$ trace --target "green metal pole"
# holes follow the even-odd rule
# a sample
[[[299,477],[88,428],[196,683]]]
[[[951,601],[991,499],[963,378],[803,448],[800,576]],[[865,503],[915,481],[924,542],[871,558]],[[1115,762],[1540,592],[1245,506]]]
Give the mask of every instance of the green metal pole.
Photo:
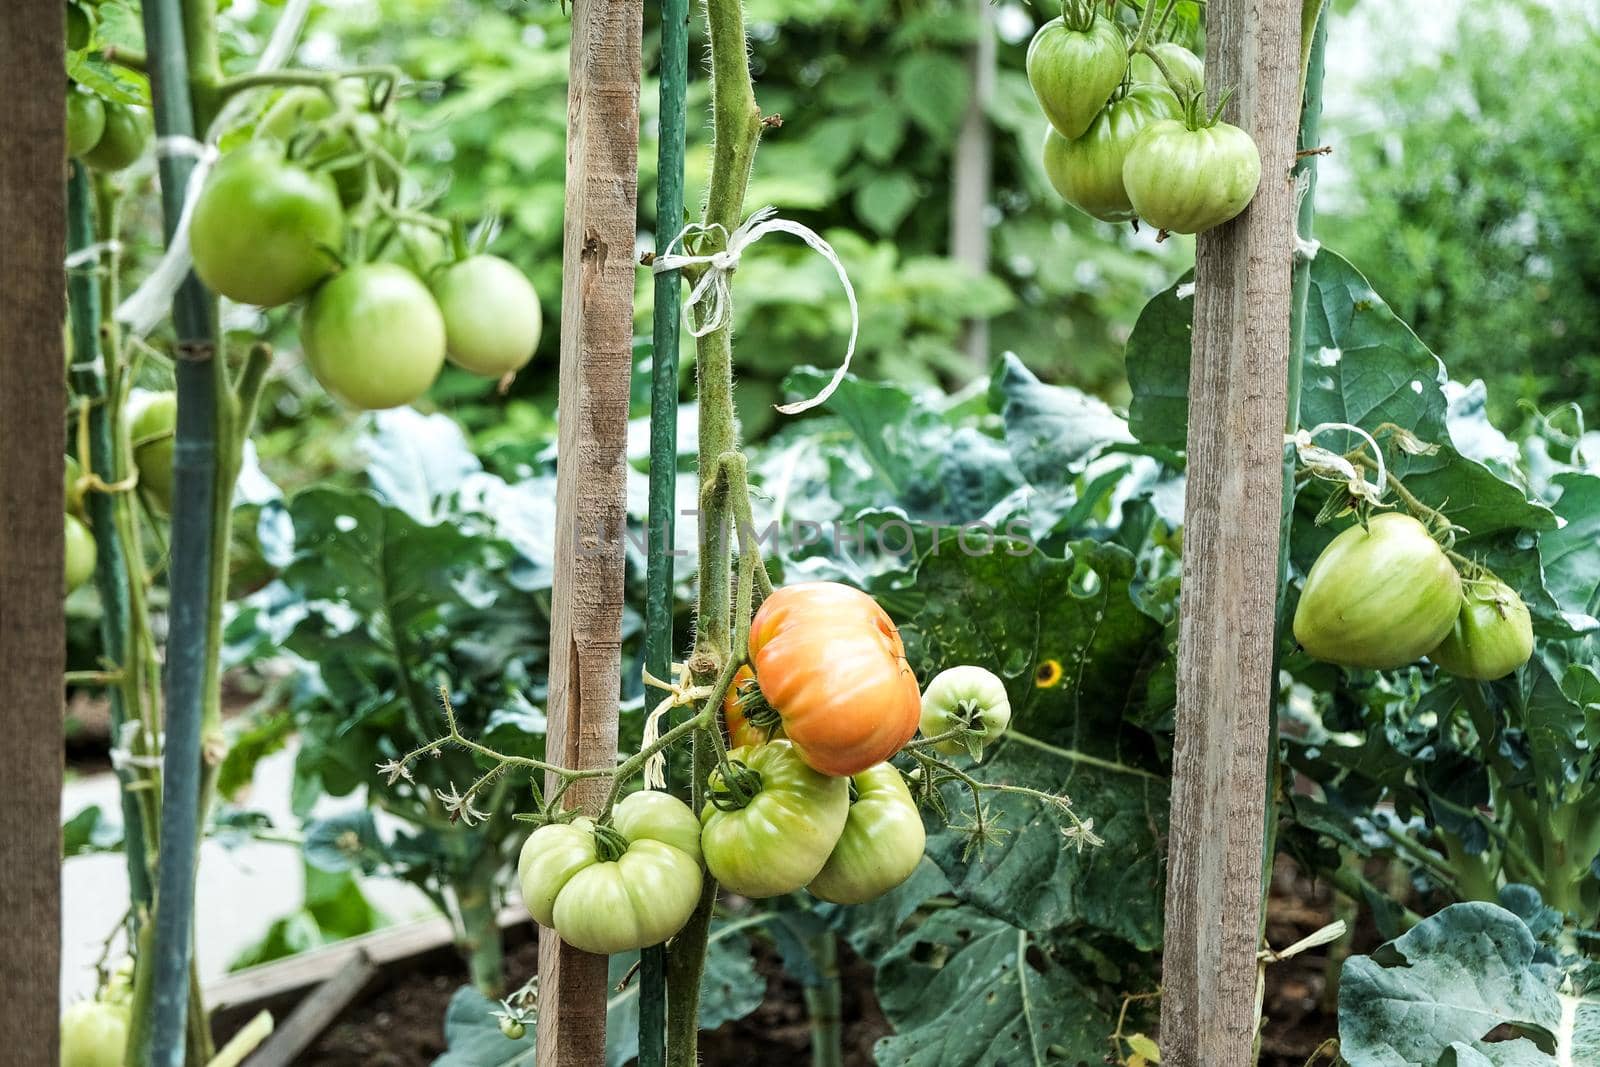
[[[108,485],[121,479],[115,442],[113,398],[108,396],[106,367],[99,334],[100,313],[99,257],[93,261],[76,264],[68,273],[69,319],[74,355],[69,375],[75,396],[86,400],[90,455],[78,459]],[[88,493],[86,503],[97,549],[96,584],[101,603],[100,637],[104,653],[118,669],[130,670],[128,566],[118,532],[118,499],[107,492]],[[135,935],[142,915],[148,912],[152,900],[143,818],[138,804],[127,788],[134,777],[125,770],[118,770],[124,826],[124,848],[130,883],[132,931]],[[95,244],[90,181],[85,166],[75,159],[70,165],[68,188],[68,252],[79,253]],[[114,741],[129,713],[123,689],[116,685],[108,690]]]
[[[189,1012],[193,914],[201,800],[202,710],[206,688],[207,638],[213,567],[212,515],[215,492],[218,363],[212,299],[191,273],[175,298],[177,420],[175,437],[173,510],[171,520],[170,616],[167,646],[161,837],[152,958],[154,989],[147,1062],[160,1067],[177,1067],[185,1061]],[[197,136],[183,13],[179,0],[146,0],[143,10],[154,116],[160,150],[159,169],[166,240],[170,241],[178,224],[194,158],[172,147]]]
[[[649,522],[646,617],[646,664],[655,677],[668,678],[673,654],[673,556],[676,489],[680,272],[673,270],[655,275],[652,353],[651,458],[649,473]],[[685,148],[688,39],[688,0],[662,0],[658,168],[656,224],[658,252],[678,233],[684,214],[683,176]],[[639,1067],[664,1067],[666,1028],[665,948],[656,945],[642,952],[639,1052]],[[650,700],[659,700],[667,694],[653,689]]]

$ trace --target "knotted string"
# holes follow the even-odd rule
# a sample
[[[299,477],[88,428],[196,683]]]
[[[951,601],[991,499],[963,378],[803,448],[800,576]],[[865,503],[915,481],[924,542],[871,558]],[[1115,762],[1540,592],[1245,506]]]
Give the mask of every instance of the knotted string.
[[[654,260],[652,270],[657,273],[701,265],[706,269],[692,289],[683,309],[685,327],[693,337],[702,337],[729,323],[732,315],[731,278],[745,250],[769,233],[780,232],[795,235],[830,263],[840,281],[851,310],[851,329],[845,357],[830,381],[814,398],[776,406],[784,414],[798,414],[824,403],[838,387],[848,371],[859,333],[859,310],[854,289],[837,254],[826,240],[805,225],[776,217],[776,208],[768,206],[752,214],[730,234],[719,224],[689,223]],[[727,236],[725,249],[706,255],[688,254],[687,242],[690,237],[708,235],[716,231]]]

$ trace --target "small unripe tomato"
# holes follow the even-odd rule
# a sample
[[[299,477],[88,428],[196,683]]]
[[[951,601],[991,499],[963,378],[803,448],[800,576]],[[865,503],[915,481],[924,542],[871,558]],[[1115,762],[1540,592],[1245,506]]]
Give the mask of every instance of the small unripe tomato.
[[[129,1022],[129,1008],[125,1005],[109,1003],[100,999],[74,1003],[62,1013],[61,1022],[60,1067],[122,1067],[125,1061]]]
[[[1158,230],[1186,234],[1196,234],[1233,219],[1249,205],[1262,176],[1259,153],[1249,133],[1226,122],[1194,129],[1184,121],[1168,119],[1151,123],[1136,138],[1123,163],[1123,184],[1137,216]]]
[[[1390,512],[1373,516],[1364,530],[1359,524],[1340,533],[1323,551],[1309,571],[1293,622],[1294,636],[1309,655],[1324,661],[1356,668],[1389,669],[1409,664],[1437,647],[1453,626],[1462,606],[1462,584],[1456,569],[1422,523],[1407,515]]]
[[[209,288],[235,301],[266,307],[278,306],[299,297],[336,268],[335,254],[344,243],[345,217],[332,178],[286,161],[277,145],[257,141],[232,152],[215,167],[195,205],[189,236],[196,273]]]
[[[1167,88],[1181,97],[1204,92],[1204,70],[1202,62],[1192,51],[1180,44],[1170,41],[1154,45],[1153,50],[1177,84],[1169,84],[1154,60],[1142,51],[1134,54],[1130,61],[1130,79],[1135,84],[1151,84]]]
[[[1066,139],[1081,136],[1122,81],[1127,69],[1127,47],[1120,30],[1113,21],[1091,13],[1087,19],[1075,19],[1071,25],[1061,16],[1044,24],[1030,42],[1026,59],[1027,76],[1043,112],[1057,131]]]
[[[440,270],[432,281],[432,289],[445,322],[448,359],[472,373],[496,379],[521,368],[532,358],[540,337],[542,320],[539,299],[531,283],[513,264],[497,256],[477,254]]]
[[[444,322],[431,293],[414,275],[398,265],[379,263],[351,267],[317,289],[302,318],[301,337],[308,363],[315,377],[329,392],[352,406],[365,409],[384,409],[411,403],[426,393],[443,367],[446,346]]]
[[[939,736],[962,724],[973,726],[978,731],[969,736],[976,741],[980,750],[998,740],[1010,723],[1011,709],[1007,692],[1000,678],[981,666],[962,665],[944,670],[930,682],[923,693],[920,732],[926,737]],[[971,749],[965,740],[946,740],[935,745],[933,750],[944,755],[971,754]]]
[[[76,86],[71,86],[67,94],[66,117],[67,149],[69,157],[80,157],[96,145],[104,133],[106,122],[106,109],[99,97]]]
[[[103,102],[104,125],[101,135],[93,147],[83,152],[80,158],[91,167],[103,171],[116,171],[124,169],[139,159],[148,141],[148,134],[142,113],[127,105],[112,101]]]
[[[74,456],[66,455],[64,466],[64,484],[66,511],[70,514],[82,517],[84,513],[84,504],[85,490],[81,484],[82,476],[81,468]]]
[[[511,1040],[519,1040],[526,1035],[526,1025],[519,1020],[507,1017],[502,1017],[499,1022],[499,1028],[503,1036]]]
[[[1155,121],[1176,116],[1180,110],[1177,100],[1165,87],[1140,84],[1102,110],[1081,137],[1070,140],[1061,136],[1053,127],[1047,128],[1043,151],[1044,170],[1055,189],[1069,204],[1102,221],[1117,222],[1132,220],[1136,214],[1123,182],[1123,168],[1127,155],[1141,132]]]
[[[1501,678],[1515,671],[1530,659],[1533,651],[1533,635],[1529,610],[1515,591],[1499,580],[1486,578],[1466,581],[1461,609],[1453,627],[1440,644],[1428,653],[1428,658],[1444,670],[1461,677],[1486,681]]]
[[[95,571],[97,547],[95,539],[87,525],[77,518],[69,514],[64,516],[65,526],[64,530],[65,546],[64,579],[65,591],[69,594],[88,581]]]
[[[163,512],[170,512],[172,498],[177,400],[175,392],[135,392],[130,397],[125,413],[134,462],[139,474],[139,484],[150,502]]]

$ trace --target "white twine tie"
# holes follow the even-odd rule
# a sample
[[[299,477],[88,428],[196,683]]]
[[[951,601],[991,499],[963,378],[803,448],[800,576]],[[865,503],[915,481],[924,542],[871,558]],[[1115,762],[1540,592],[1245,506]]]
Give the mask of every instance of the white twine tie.
[[[143,338],[152,332],[169,313],[175,295],[192,265],[189,243],[189,230],[196,201],[209,173],[221,155],[216,144],[245,108],[248,93],[237,93],[230,97],[207,131],[204,144],[188,136],[169,136],[156,139],[156,158],[191,157],[197,161],[187,180],[179,221],[158,264],[140,286],[117,308],[115,316],[134,337]],[[309,10],[311,0],[289,0],[255,69],[261,74],[279,69],[290,57]]]
[[[1380,503],[1386,488],[1386,467],[1382,451],[1373,436],[1359,426],[1341,422],[1328,422],[1284,436],[1285,444],[1295,447],[1299,461],[1321,477],[1336,476],[1346,481],[1353,493],[1364,496],[1374,504]],[[1337,430],[1346,431],[1360,436],[1372,449],[1376,464],[1376,482],[1371,484],[1343,455],[1314,444],[1313,439],[1325,432]]]
[[[752,214],[727,238],[726,249],[707,255],[691,255],[686,250],[689,237],[727,231],[719,224],[689,223],[654,260],[652,270],[657,273],[693,266],[706,267],[683,307],[684,325],[693,337],[702,337],[731,322],[732,304],[730,279],[746,249],[770,233],[781,232],[796,236],[829,262],[837,274],[849,304],[851,316],[850,336],[844,359],[829,382],[817,395],[802,401],[776,406],[784,414],[799,414],[824,403],[838,387],[849,370],[859,332],[859,310],[854,289],[839,258],[828,242],[807,226],[776,217],[776,208],[767,206]],[[697,326],[694,317],[698,308],[700,320]]]

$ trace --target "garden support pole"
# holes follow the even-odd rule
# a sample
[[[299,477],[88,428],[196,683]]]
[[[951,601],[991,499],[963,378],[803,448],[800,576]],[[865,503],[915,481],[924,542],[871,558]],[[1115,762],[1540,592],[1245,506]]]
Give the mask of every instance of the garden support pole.
[[[165,665],[165,708],[159,858],[152,956],[139,964],[152,969],[153,993],[146,1048],[152,1067],[177,1067],[188,1059],[209,1059],[209,1036],[203,1015],[191,1016],[191,975],[195,878],[202,819],[202,738],[204,707],[214,658],[209,621],[212,608],[218,425],[219,360],[213,300],[191,271],[174,297],[177,412],[173,468],[169,626]],[[205,0],[184,7],[179,0],[147,0],[143,7],[154,120],[159,144],[196,138],[195,88],[215,78],[214,8]],[[165,240],[170,242],[179,222],[194,157],[177,149],[158,153]]]
[[[568,768],[610,767],[615,760],[620,679],[620,631],[624,597],[626,440],[631,375],[637,184],[638,105],[641,70],[642,0],[576,0],[572,9],[559,393],[555,576],[551,635],[547,759]],[[537,1061],[541,1067],[587,1067],[604,1062],[607,959],[565,946],[550,930],[540,929]],[[610,783],[597,779],[577,783],[567,796],[593,814],[603,805]]]
[[[1188,473],[1178,672],[1178,700],[1166,908],[1161,1034],[1162,1062],[1170,1067],[1247,1067],[1254,1041],[1265,787],[1269,747],[1269,710],[1276,691],[1273,665],[1283,442],[1286,406],[1295,202],[1291,175],[1299,114],[1300,4],[1291,0],[1215,0],[1207,6],[1207,88],[1212,101],[1234,89],[1227,117],[1253,135],[1262,157],[1262,180],[1254,202],[1237,220],[1202,234],[1198,241],[1187,447]]]
[[[63,608],[63,415],[66,403],[63,342],[65,234],[63,28],[62,7],[54,0],[13,0],[0,9],[0,48],[15,90],[0,117],[0,233],[0,495],[0,663],[5,665],[8,737],[0,778],[8,802],[0,838],[0,902],[12,937],[0,962],[0,1033],[4,1033],[7,1063],[52,1065],[58,1062],[62,742],[65,629]]]
[[[681,307],[681,277],[676,269],[655,275],[651,373],[649,498],[645,654],[646,667],[656,678],[669,678],[673,656],[674,566],[677,448],[679,318]],[[685,144],[688,35],[688,0],[660,0],[659,136],[656,211],[656,248],[659,253],[674,236],[684,215],[683,190]],[[639,1022],[639,1067],[664,1067],[666,1026],[665,947],[654,946],[643,949],[641,960]],[[668,694],[652,687],[646,699],[651,706]]]
[[[989,111],[996,90],[997,44],[991,0],[972,0],[970,7],[975,25],[975,34],[969,57],[971,92],[957,138],[951,187],[949,257],[981,276],[989,270],[990,242],[987,212],[992,189],[992,166],[993,150]],[[971,364],[972,374],[984,374],[989,369],[989,326],[986,319],[976,318],[964,322],[960,345]]]

